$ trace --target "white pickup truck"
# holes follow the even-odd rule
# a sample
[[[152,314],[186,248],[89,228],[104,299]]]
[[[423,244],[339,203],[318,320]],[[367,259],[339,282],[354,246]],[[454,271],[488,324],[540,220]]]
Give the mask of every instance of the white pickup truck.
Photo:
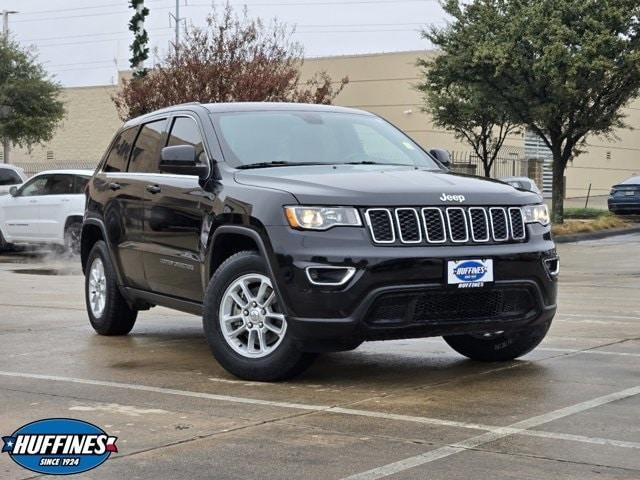
[[[19,187],[11,187],[9,195],[0,196],[0,251],[7,249],[12,243],[27,243],[59,245],[72,252],[78,252],[85,205],[84,189],[93,172],[89,170],[61,170],[57,171],[46,171],[36,175]]]

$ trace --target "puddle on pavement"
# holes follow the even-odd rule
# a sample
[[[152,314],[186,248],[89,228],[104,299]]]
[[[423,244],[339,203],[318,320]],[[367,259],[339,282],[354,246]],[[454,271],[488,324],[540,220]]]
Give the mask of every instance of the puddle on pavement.
[[[32,269],[15,269],[10,271],[18,274],[32,275],[53,276],[62,276],[77,275],[81,275],[81,271],[75,268],[62,268],[58,269],[54,268],[36,268]]]

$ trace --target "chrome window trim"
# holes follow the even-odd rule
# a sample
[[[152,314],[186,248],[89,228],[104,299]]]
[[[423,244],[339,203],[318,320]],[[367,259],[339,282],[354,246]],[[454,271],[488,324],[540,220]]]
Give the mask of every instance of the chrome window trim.
[[[405,208],[396,208],[394,213],[396,222],[397,222],[398,234],[401,242],[407,244],[417,244],[422,243],[423,239],[422,234],[422,225],[420,220],[420,216],[415,208],[403,207]],[[414,214],[417,224],[419,236],[419,240],[413,240],[409,241],[404,239],[402,233],[402,229],[400,223],[399,215],[397,214],[401,211],[410,211]]]
[[[507,213],[506,209],[501,207],[490,207],[489,210],[489,215],[491,226],[491,231],[493,240],[497,242],[504,242],[509,240],[509,226],[510,222]],[[492,212],[495,210],[501,212],[504,218],[505,222],[505,227],[506,233],[504,238],[497,238],[495,234],[494,222]]]
[[[469,240],[469,227],[467,219],[467,215],[465,209],[461,207],[447,207],[446,210],[447,225],[449,230],[449,237],[452,243],[467,243]],[[462,212],[462,217],[464,221],[465,227],[465,238],[462,240],[457,240],[453,238],[453,234],[451,228],[450,211],[455,211],[453,210],[458,210]]]
[[[426,239],[428,243],[438,244],[442,244],[447,242],[447,233],[445,221],[444,216],[442,209],[435,207],[426,207],[422,208],[421,212]],[[441,222],[443,231],[443,240],[432,240],[430,239],[425,216],[425,211],[437,211],[440,217]]]
[[[489,217],[487,213],[487,209],[482,207],[469,207],[468,210],[470,226],[471,234],[473,241],[478,243],[489,242],[491,234],[490,231],[491,230],[489,222]],[[473,217],[471,214],[473,210],[479,210],[483,213],[485,220],[486,238],[482,239],[476,238],[475,233]]]
[[[365,218],[370,232],[373,239],[375,243],[382,244],[392,244],[396,242],[396,238],[394,222],[392,214],[388,208],[373,208],[365,210]],[[377,211],[381,211],[386,213],[388,217],[392,235],[392,240],[378,240],[375,235],[372,225],[370,217],[370,212],[375,212]]]

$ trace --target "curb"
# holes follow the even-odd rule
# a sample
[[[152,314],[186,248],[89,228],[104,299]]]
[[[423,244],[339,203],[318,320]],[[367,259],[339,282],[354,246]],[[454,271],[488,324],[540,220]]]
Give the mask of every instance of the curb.
[[[558,236],[554,236],[555,243],[570,243],[584,240],[601,239],[620,235],[636,233],[640,233],[640,226],[634,226],[636,227],[625,228],[621,228],[597,231],[598,232],[589,232]]]

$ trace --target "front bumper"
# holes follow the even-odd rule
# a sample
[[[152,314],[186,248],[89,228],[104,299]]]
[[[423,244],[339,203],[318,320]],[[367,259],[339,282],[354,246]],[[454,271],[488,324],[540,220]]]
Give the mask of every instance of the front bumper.
[[[327,232],[299,232],[286,227],[269,227],[268,231],[273,250],[272,266],[291,333],[306,349],[319,351],[349,349],[366,340],[397,338],[422,337],[516,329],[552,320],[556,309],[557,280],[544,262],[557,256],[547,228],[534,224],[528,226],[528,243],[489,245],[409,247],[388,247],[374,246],[362,228],[336,228]],[[451,260],[493,258],[495,282],[480,289],[457,289],[446,284],[446,261]],[[355,267],[356,272],[346,284],[338,286],[320,286],[312,284],[306,274],[306,267],[320,265]],[[398,300],[402,295],[414,310],[404,311],[394,316],[379,315],[380,307]],[[510,309],[509,299],[513,292],[521,292],[526,302]],[[435,302],[444,312],[441,318],[428,314],[430,302]],[[473,315],[475,302],[484,315]],[[457,309],[458,297],[467,307]],[[422,308],[422,315],[416,314],[416,308]],[[496,315],[490,315],[493,307]]]

